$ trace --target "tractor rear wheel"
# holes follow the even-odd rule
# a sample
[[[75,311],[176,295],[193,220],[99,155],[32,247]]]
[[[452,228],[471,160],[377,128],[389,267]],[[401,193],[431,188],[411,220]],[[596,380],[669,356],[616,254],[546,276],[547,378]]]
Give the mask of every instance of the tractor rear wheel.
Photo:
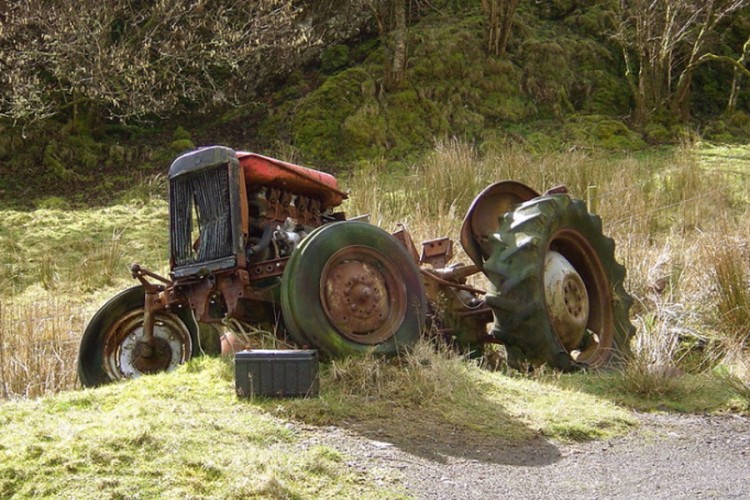
[[[198,328],[189,310],[183,310],[177,313],[156,313],[154,328],[154,341],[149,344],[143,341],[144,337],[143,327],[145,294],[142,286],[135,286],[120,293],[108,301],[97,311],[88,324],[81,341],[78,359],[78,375],[83,387],[94,387],[118,380],[133,378],[146,374],[172,370],[192,357],[198,349]]]
[[[288,261],[281,284],[281,303],[284,322],[292,337],[298,344],[318,348],[329,357],[338,357],[371,351],[386,355],[395,354],[399,348],[412,346],[421,336],[426,314],[426,301],[419,268],[403,246],[389,234],[376,226],[360,222],[345,221],[324,225],[314,231],[303,240]]]
[[[633,300],[623,287],[626,269],[615,261],[613,240],[602,234],[601,218],[587,212],[585,203],[565,195],[549,195],[535,198],[518,206],[503,217],[498,232],[491,237],[492,252],[483,269],[495,288],[487,295],[486,302],[493,310],[496,319],[492,334],[507,346],[509,364],[516,367],[545,364],[566,371],[589,367],[595,368],[604,366],[628,353],[630,339],[635,331],[628,317]]]

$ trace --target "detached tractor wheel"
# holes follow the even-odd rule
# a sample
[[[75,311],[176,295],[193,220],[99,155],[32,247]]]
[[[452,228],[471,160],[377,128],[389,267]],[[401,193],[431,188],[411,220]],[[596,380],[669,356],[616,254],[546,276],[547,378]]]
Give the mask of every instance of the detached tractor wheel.
[[[316,229],[301,242],[287,264],[281,284],[281,303],[284,322],[292,337],[298,344],[318,348],[329,357],[339,357],[371,351],[386,355],[395,354],[400,348],[412,346],[422,334],[427,306],[419,268],[403,246],[389,234],[380,228],[361,222],[348,221],[328,224]]]
[[[93,387],[123,379],[135,378],[141,375],[173,370],[193,356],[198,349],[198,328],[189,309],[176,313],[160,313],[155,316],[154,332],[155,342],[150,345],[143,341],[144,291],[143,286],[136,286],[119,293],[98,310],[87,325],[80,346],[78,360],[78,375],[83,387]]]
[[[520,205],[503,216],[498,232],[491,238],[491,255],[483,270],[493,284],[494,291],[488,293],[486,300],[495,314],[494,336],[506,345],[509,363],[516,367],[546,364],[564,371],[590,367],[599,368],[629,353],[629,342],[634,332],[629,316],[632,299],[623,287],[626,270],[614,258],[614,241],[602,234],[601,218],[588,213],[584,201],[571,199],[568,195],[550,195],[536,198]]]

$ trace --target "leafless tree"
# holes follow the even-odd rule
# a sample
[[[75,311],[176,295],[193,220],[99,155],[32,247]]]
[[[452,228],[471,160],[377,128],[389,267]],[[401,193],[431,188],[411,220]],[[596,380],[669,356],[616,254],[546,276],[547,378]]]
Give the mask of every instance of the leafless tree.
[[[21,121],[45,118],[67,107],[76,111],[83,106],[101,106],[110,117],[127,118],[171,113],[176,110],[202,108],[222,103],[232,103],[271,73],[292,65],[294,52],[317,42],[304,18],[304,9],[292,0],[210,0],[142,2],[127,0],[80,0],[76,2],[56,2],[44,0],[25,0],[6,3],[0,30],[0,115]]]
[[[710,53],[702,56],[702,60],[706,61],[710,60],[717,61],[729,64],[733,67],[733,77],[731,89],[726,108],[727,112],[731,112],[735,111],[739,96],[741,91],[744,78],[750,77],[750,70],[748,70],[747,65],[750,60],[750,35],[743,45],[741,54],[736,60],[728,56],[721,56]]]
[[[504,56],[510,38],[513,19],[519,4],[521,0],[481,0],[482,9],[485,15],[486,27],[486,48],[488,53],[497,56]]]
[[[714,57],[709,53],[717,30],[725,20],[750,4],[750,0],[620,0],[620,11],[621,21],[615,38],[621,46],[625,63],[627,81],[632,91],[635,105],[633,116],[635,122],[641,126],[654,114],[667,114],[676,120],[686,120],[689,116],[690,88],[696,67]]]
[[[371,10],[377,26],[379,35],[385,49],[384,80],[385,87],[390,90],[401,88],[405,81],[408,56],[407,31],[407,4],[409,0],[363,0],[366,7]]]

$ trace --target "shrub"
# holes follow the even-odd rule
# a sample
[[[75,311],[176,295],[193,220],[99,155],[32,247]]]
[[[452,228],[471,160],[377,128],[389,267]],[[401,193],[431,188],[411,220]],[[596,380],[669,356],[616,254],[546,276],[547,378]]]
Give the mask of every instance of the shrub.
[[[180,153],[195,149],[195,144],[189,139],[180,139],[173,141],[170,145],[170,149],[174,152],[179,154]]]
[[[348,66],[349,62],[349,47],[345,45],[335,45],[325,49],[321,54],[321,68],[324,73],[332,74]]]
[[[191,135],[186,129],[181,126],[178,126],[173,133],[173,139],[174,141],[185,140],[190,140],[192,139]]]
[[[40,199],[36,202],[36,206],[40,209],[57,210],[66,210],[70,208],[69,202],[64,198],[56,196],[51,196]]]

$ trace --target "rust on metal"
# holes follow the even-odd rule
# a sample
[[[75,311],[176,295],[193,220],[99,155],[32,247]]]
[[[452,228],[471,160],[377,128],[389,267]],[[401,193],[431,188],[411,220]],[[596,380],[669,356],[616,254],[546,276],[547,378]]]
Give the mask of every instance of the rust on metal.
[[[353,245],[344,248],[331,257],[322,272],[320,294],[325,313],[335,328],[344,336],[358,343],[377,344],[391,337],[403,321],[408,303],[404,285],[400,281],[398,272],[386,257],[369,247]]]
[[[270,188],[265,191],[264,200],[264,211],[263,222],[257,225],[263,226],[270,222],[282,223],[290,218],[296,220],[299,224],[317,227],[322,223],[321,216],[323,205],[321,199],[295,194],[290,191],[282,190],[275,188]]]
[[[444,277],[438,272],[442,269],[423,269],[420,270],[423,275],[441,285],[453,288],[467,291],[472,293],[481,295],[486,294],[486,291],[469,286],[455,280],[449,275]]]
[[[446,237],[443,237],[423,242],[422,247],[422,252],[420,256],[420,263],[424,264],[428,264],[436,268],[442,268],[453,258],[453,241]]]
[[[257,263],[249,268],[249,277],[250,281],[257,281],[282,275],[290,258],[286,257],[284,258],[267,260]]]
[[[514,206],[539,196],[538,192],[526,185],[515,181],[500,181],[485,188],[473,201],[464,219],[460,234],[460,241],[463,248],[474,263],[481,267],[491,252],[489,240],[499,227],[502,215],[511,210]]]
[[[133,263],[131,266],[131,273],[134,278],[139,280],[147,288],[152,285],[144,277],[150,277],[159,281],[168,286],[173,284],[173,282],[166,278],[151,271],[137,263]]]
[[[446,267],[432,268],[420,268],[424,279],[425,292],[431,305],[432,313],[432,327],[436,333],[449,342],[457,342],[462,345],[479,345],[484,342],[487,336],[487,324],[493,320],[492,311],[480,297],[487,292],[466,284],[467,278],[477,273],[480,269],[475,265],[465,265],[458,263]]]
[[[169,366],[171,358],[171,352],[169,344],[166,340],[157,337],[150,342],[145,341],[137,342],[133,351],[133,365],[135,369],[144,374],[155,373],[166,370]]]
[[[238,301],[245,296],[245,290],[250,282],[249,274],[246,270],[240,269],[235,272],[222,274],[217,281],[217,285],[218,295],[223,302],[226,309],[224,312],[225,315],[233,316],[238,307]]]
[[[106,342],[103,348],[104,368],[113,379],[126,378],[172,369],[190,358],[192,346],[189,332],[178,318],[170,314],[156,314],[153,318],[152,339],[147,338],[144,326],[144,309],[136,309],[124,315],[115,322],[106,333]]]
[[[419,263],[419,256],[412,238],[409,232],[404,225],[400,224],[398,226],[399,228],[396,232],[392,233],[393,237],[401,243],[405,248],[415,262]]]
[[[290,163],[249,152],[237,152],[237,157],[244,172],[246,183],[255,184],[302,194],[320,199],[322,210],[340,205],[349,196],[338,189],[338,184],[336,178],[329,174]]]
[[[606,272],[595,250],[585,236],[575,229],[563,228],[555,233],[550,240],[548,252],[558,252],[569,263],[582,282],[568,281],[573,287],[562,291],[563,296],[567,296],[572,312],[564,313],[576,318],[578,314],[578,305],[582,306],[584,290],[588,304],[588,312],[584,329],[580,334],[578,343],[574,344],[572,339],[565,339],[566,333],[556,332],[561,341],[575,361],[584,362],[592,366],[596,366],[610,355],[614,340],[615,323],[611,305],[612,296]],[[580,298],[581,304],[576,302]]]

